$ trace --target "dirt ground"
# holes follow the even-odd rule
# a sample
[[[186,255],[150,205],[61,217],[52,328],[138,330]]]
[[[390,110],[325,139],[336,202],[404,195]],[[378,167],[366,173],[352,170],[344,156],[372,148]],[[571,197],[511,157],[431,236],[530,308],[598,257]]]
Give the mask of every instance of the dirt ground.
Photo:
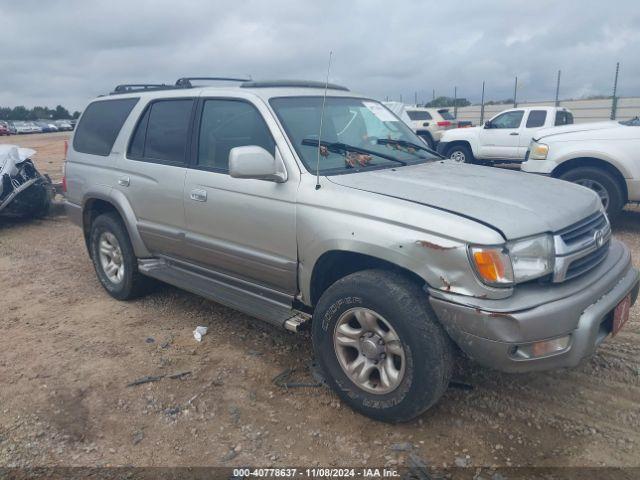
[[[374,422],[346,408],[326,387],[280,388],[272,379],[287,368],[295,369],[290,381],[314,382],[308,368],[313,356],[309,337],[282,331],[207,300],[165,285],[143,299],[124,303],[110,298],[98,283],[79,231],[63,215],[39,220],[4,222],[0,227],[0,466],[89,466],[126,465],[147,466],[212,465],[340,466],[403,465],[411,453],[432,465],[509,466],[640,466],[640,306],[633,307],[631,321],[617,337],[608,340],[593,358],[573,370],[519,375],[501,374],[461,361],[455,381],[437,406],[415,421],[397,426]],[[19,136],[20,144],[38,149],[37,166],[59,180],[65,134]],[[640,265],[640,208],[628,208],[614,232],[633,249],[636,265]],[[199,344],[191,333],[197,325],[209,326],[209,332]],[[126,385],[145,376],[165,376],[158,381],[130,387]],[[3,143],[16,142],[16,137],[4,138]]]

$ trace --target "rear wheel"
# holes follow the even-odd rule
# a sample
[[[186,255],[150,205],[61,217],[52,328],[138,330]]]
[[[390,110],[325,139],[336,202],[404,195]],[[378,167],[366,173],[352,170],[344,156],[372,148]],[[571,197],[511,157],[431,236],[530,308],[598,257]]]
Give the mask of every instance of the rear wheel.
[[[446,156],[452,160],[458,163],[474,163],[474,157],[472,152],[470,148],[465,145],[461,144],[459,145],[455,145],[449,148]]]
[[[314,313],[312,336],[317,359],[325,374],[328,383],[341,398],[354,409],[374,419],[391,422],[408,421],[435,404],[447,388],[453,365],[453,353],[451,341],[437,321],[420,287],[399,273],[379,270],[368,270],[348,275],[334,284],[322,295]]]
[[[617,179],[610,173],[603,169],[595,167],[580,167],[568,171],[560,176],[561,179],[581,185],[590,189],[597,193],[606,211],[609,218],[613,219],[620,214],[624,206],[624,193],[622,188]]]
[[[106,213],[98,216],[92,223],[90,234],[90,247],[95,270],[102,285],[112,297],[121,300],[126,300],[138,297],[146,292],[152,281],[138,272],[137,261],[127,231],[120,217],[114,213]]]

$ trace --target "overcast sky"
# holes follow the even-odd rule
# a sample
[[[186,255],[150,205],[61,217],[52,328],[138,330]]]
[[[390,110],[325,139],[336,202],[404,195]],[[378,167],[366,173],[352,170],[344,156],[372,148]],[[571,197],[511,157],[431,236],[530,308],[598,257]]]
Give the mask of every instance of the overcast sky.
[[[434,88],[437,95],[452,95],[455,84],[459,95],[479,102],[482,79],[487,81],[486,99],[512,98],[514,75],[519,75],[519,99],[536,100],[554,98],[556,70],[562,69],[561,97],[575,97],[611,93],[616,60],[621,62],[619,89],[621,95],[640,95],[640,7],[638,0],[492,1],[361,1],[297,0],[231,1],[197,0],[150,1],[0,0],[0,106],[64,104],[68,109],[82,109],[91,98],[109,91],[117,83],[174,82],[179,76],[249,74],[255,79],[292,78],[323,80],[330,49],[335,53],[330,80],[348,85],[352,90],[378,98],[413,100],[416,90],[419,100],[430,99]]]

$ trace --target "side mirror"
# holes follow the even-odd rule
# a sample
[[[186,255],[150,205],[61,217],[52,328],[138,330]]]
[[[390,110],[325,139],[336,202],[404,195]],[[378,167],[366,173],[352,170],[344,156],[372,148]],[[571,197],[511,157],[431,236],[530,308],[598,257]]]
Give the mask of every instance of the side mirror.
[[[287,175],[284,163],[277,149],[275,157],[262,147],[256,146],[243,146],[230,149],[229,157],[229,170],[230,176],[234,178],[256,179],[284,183],[287,179]]]
[[[492,128],[492,124],[490,120],[484,123],[484,127],[485,129],[489,129]]]

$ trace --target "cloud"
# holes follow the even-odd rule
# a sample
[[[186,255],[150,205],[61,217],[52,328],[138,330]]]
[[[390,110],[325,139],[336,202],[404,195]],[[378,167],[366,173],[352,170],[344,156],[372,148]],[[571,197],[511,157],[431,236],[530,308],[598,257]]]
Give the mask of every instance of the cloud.
[[[202,75],[250,74],[255,78],[288,78],[323,79],[329,50],[335,52],[331,80],[348,85],[352,90],[376,97],[429,99],[434,88],[437,95],[453,95],[453,87],[458,86],[458,95],[479,101],[482,81],[487,81],[487,99],[511,98],[515,74],[523,81],[520,99],[548,99],[554,96],[556,71],[562,69],[562,97],[570,97],[588,93],[610,94],[616,60],[621,62],[620,94],[640,94],[640,63],[636,59],[640,44],[640,13],[634,0],[620,0],[614,7],[595,0],[577,2],[525,1],[444,2],[359,0],[354,2],[285,0],[258,1],[196,0],[181,2],[158,0],[126,1],[0,0],[0,31],[4,32],[0,60],[0,105],[62,105],[81,110],[89,100],[112,89],[119,82],[172,82],[181,76]]]

